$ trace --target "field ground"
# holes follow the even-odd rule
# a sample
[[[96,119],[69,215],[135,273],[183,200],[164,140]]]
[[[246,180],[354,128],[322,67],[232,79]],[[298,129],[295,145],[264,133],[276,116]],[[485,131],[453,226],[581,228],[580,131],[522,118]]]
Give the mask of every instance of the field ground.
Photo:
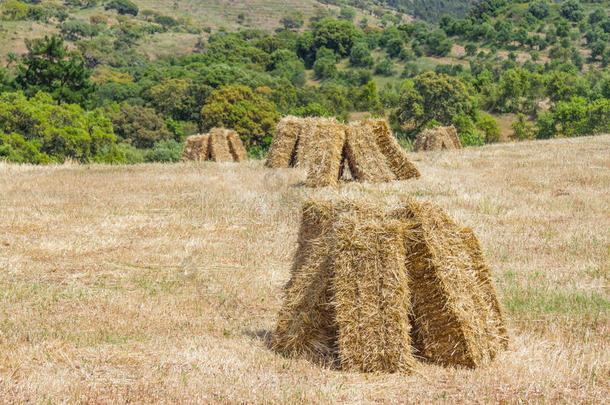
[[[242,164],[193,164],[121,166],[75,165],[41,167],[0,164],[0,402],[97,402],[206,402],[324,402],[428,402],[601,403],[610,397],[610,310],[608,285],[610,258],[610,135],[540,142],[511,143],[440,153],[409,154],[423,173],[420,180],[380,185],[343,184],[364,194],[397,190],[440,204],[460,223],[472,227],[481,240],[510,323],[511,346],[488,367],[470,370],[423,365],[412,375],[357,374],[325,369],[303,360],[287,359],[270,351],[266,345],[281,303],[281,286],[287,281],[297,235],[300,205],[312,191],[301,186],[305,173],[291,169],[270,171],[257,162]]]

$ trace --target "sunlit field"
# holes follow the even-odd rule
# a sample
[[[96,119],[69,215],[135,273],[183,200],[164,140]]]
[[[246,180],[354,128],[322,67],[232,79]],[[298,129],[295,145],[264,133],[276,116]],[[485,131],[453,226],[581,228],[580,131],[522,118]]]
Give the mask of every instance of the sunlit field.
[[[105,166],[101,165],[23,166],[0,163],[0,403],[214,402],[295,403],[497,402],[602,403],[610,397],[610,303],[608,284],[610,265],[610,135],[593,137],[497,145],[446,152],[408,154],[422,172],[421,179],[380,185],[342,184],[363,193],[396,190],[442,205],[457,222],[474,229],[485,251],[510,326],[511,346],[490,365],[476,370],[445,368],[422,363],[412,375],[358,374],[323,368],[306,360],[284,358],[268,348],[296,244],[301,205],[310,194],[330,192],[304,188],[305,173],[296,169],[270,170],[257,161],[241,164],[192,163],[169,165]]]

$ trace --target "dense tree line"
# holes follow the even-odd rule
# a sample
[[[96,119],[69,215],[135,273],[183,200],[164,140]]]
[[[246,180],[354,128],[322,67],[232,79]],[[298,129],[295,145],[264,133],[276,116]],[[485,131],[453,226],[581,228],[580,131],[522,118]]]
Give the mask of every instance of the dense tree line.
[[[283,115],[312,116],[334,116],[346,121],[354,111],[389,117],[396,135],[408,142],[423,128],[439,124],[456,126],[463,143],[473,146],[500,139],[498,125],[489,113],[515,113],[514,138],[576,136],[609,131],[610,75],[605,64],[606,48],[594,44],[607,42],[608,10],[586,7],[572,0],[563,3],[498,1],[483,0],[465,18],[441,17],[438,27],[419,21],[409,23],[388,19],[379,27],[352,21],[354,16],[342,11],[338,19],[316,13],[306,24],[302,15],[288,14],[283,21],[284,28],[271,32],[254,29],[205,31],[193,53],[185,56],[159,58],[153,61],[138,51],[138,44],[154,33],[169,30],[191,30],[184,21],[142,10],[123,12],[118,9],[130,2],[106,2],[102,5],[117,12],[116,23],[110,25],[104,15],[93,13],[87,22],[56,17],[61,34],[27,42],[28,51],[0,72],[1,107],[0,116],[0,159],[41,163],[69,159],[110,162],[177,161],[184,137],[219,125],[237,128],[251,154],[261,157],[271,141],[276,121]],[[465,54],[459,64],[435,62],[451,55],[455,44],[464,45]],[[531,53],[531,58],[520,62],[516,54],[523,49]],[[590,55],[584,58],[581,47],[590,48]],[[505,49],[509,56],[500,57],[499,49]],[[11,115],[25,118],[21,125]],[[92,2],[77,7],[97,6]],[[9,18],[22,16],[14,11]],[[380,77],[386,84],[378,88]],[[65,41],[74,44],[69,51]],[[62,120],[50,119],[56,113]],[[5,2],[0,9],[6,15]],[[546,61],[539,60],[543,51]]]

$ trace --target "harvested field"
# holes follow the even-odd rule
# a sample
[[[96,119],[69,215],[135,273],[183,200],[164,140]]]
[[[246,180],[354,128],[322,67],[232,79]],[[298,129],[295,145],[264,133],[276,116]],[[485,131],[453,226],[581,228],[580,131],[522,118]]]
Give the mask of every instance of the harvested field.
[[[415,181],[372,184],[347,183],[340,187],[367,194],[401,192],[439,204],[460,225],[472,228],[479,240],[510,327],[510,345],[489,364],[474,370],[423,364],[418,372],[406,375],[339,372],[307,360],[287,358],[268,348],[297,245],[301,206],[312,194],[326,192],[303,187],[304,169],[268,169],[256,160],[235,165],[147,164],[133,166],[75,165],[41,167],[0,164],[0,402],[60,402],[305,403],[489,402],[602,403],[610,396],[610,310],[608,284],[610,265],[610,135],[501,145],[408,155],[423,175]]]

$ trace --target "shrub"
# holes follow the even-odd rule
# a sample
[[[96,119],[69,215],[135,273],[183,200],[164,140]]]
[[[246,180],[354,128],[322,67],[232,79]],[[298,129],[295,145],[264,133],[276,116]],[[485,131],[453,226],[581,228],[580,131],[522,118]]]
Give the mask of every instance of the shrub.
[[[160,141],[154,144],[153,148],[147,151],[144,156],[145,161],[150,162],[176,162],[180,161],[184,145],[175,141],[174,139],[167,139],[169,140]]]
[[[474,130],[465,132],[459,133],[458,137],[462,146],[483,146],[485,143],[485,137],[480,131]]]
[[[274,104],[264,99],[261,94],[253,92],[250,88],[243,86],[229,86],[219,90],[211,95],[201,112],[201,124],[203,130],[208,130],[213,127],[225,127],[237,130],[247,148],[257,145],[261,145],[267,137],[272,137],[276,124],[279,120],[279,115]]]
[[[524,140],[533,138],[535,134],[533,125],[526,122],[526,118],[524,114],[519,113],[516,120],[511,124],[513,131],[511,138],[518,140]]]
[[[0,97],[0,132],[7,134],[2,142],[5,155],[10,146],[12,156],[20,156],[26,161],[32,163],[45,163],[50,160],[61,162],[68,158],[84,162],[98,161],[103,162],[112,162],[123,161],[116,147],[116,137],[113,131],[111,121],[105,117],[102,110],[85,111],[78,105],[65,103],[57,106],[49,94],[41,93],[30,99],[26,98],[22,93],[2,93]]]
[[[153,109],[139,106],[134,106],[124,103],[120,105],[115,104],[107,108],[108,115],[112,121],[116,135],[126,142],[138,148],[150,148],[157,142],[171,138],[172,134],[168,129],[163,119]]]
[[[111,0],[105,7],[106,10],[115,9],[119,14],[126,15],[130,15],[137,16],[139,11],[138,5],[130,0]]]
[[[497,121],[489,114],[484,112],[479,114],[478,120],[476,124],[477,129],[481,130],[485,134],[485,143],[493,143],[499,141],[501,134]]]

